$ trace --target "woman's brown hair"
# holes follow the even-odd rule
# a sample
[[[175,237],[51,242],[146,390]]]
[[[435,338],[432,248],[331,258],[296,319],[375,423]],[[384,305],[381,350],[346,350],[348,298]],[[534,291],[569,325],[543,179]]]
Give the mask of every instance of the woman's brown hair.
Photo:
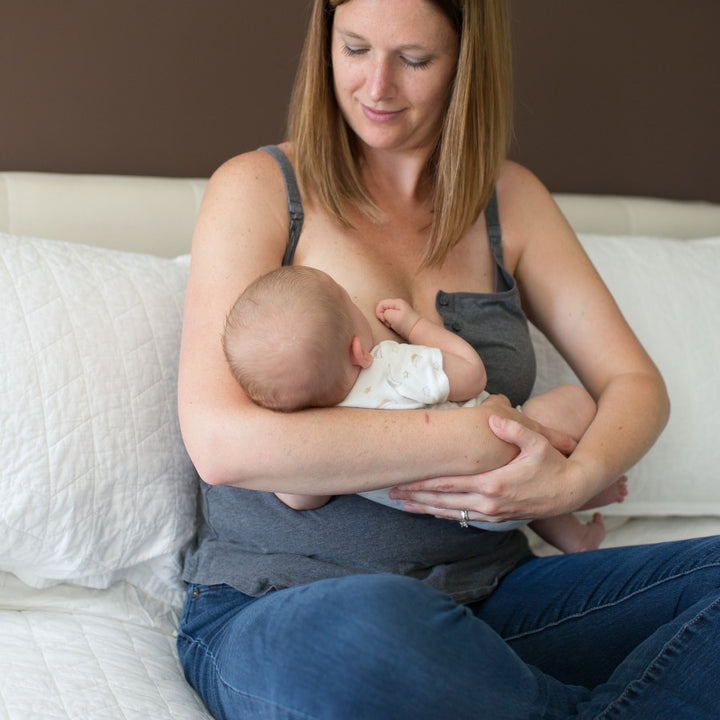
[[[428,0],[444,14],[459,34],[460,42],[457,70],[441,134],[428,166],[434,189],[434,213],[422,266],[440,265],[476,219],[489,200],[509,144],[512,103],[510,31],[507,0]],[[290,105],[288,129],[294,148],[295,164],[302,193],[321,205],[343,225],[349,225],[345,211],[348,203],[355,203],[372,217],[380,217],[380,213],[364,187],[358,164],[358,148],[355,137],[342,116],[334,95],[331,60],[331,31],[335,7],[349,0],[315,0]]]

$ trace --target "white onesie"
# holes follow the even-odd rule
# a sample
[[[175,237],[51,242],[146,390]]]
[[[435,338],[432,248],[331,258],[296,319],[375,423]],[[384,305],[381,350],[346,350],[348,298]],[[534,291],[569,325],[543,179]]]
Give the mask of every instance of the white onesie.
[[[442,352],[436,348],[384,340],[372,349],[373,363],[367,368],[362,369],[352,389],[339,405],[381,409],[409,409],[425,407],[455,407],[478,404],[489,396],[485,392],[469,401],[460,403],[448,402],[449,380],[443,369]]]

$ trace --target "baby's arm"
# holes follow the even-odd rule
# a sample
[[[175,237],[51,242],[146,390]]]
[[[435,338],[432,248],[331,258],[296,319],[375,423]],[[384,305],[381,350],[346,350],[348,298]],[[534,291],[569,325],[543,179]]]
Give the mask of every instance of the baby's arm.
[[[452,401],[464,401],[476,396],[484,390],[487,380],[485,368],[481,358],[472,346],[456,334],[420,316],[404,299],[386,299],[379,302],[375,310],[378,319],[410,343],[439,348],[443,355],[443,368],[449,380],[450,391],[448,399]]]
[[[276,497],[289,507],[295,510],[312,510],[323,506],[331,499],[332,495],[309,495],[303,494],[275,493]]]

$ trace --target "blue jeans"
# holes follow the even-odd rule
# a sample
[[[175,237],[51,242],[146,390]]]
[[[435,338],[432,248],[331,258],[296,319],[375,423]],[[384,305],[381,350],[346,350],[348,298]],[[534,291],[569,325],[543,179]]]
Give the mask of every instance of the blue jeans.
[[[322,581],[251,598],[227,586],[190,586],[177,640],[184,672],[216,718],[318,720],[524,720],[569,718],[667,720],[716,720],[720,713],[720,537],[530,559],[507,576],[489,599],[469,606],[460,605],[418,580],[394,575],[359,575]]]

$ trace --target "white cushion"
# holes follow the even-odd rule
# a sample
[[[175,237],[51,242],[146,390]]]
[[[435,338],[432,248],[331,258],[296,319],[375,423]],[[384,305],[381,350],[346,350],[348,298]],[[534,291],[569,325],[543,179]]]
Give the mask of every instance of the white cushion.
[[[650,451],[630,472],[629,497],[624,503],[607,507],[606,512],[624,515],[720,515],[720,311],[720,238],[678,240],[647,237],[581,235],[580,240],[617,301],[623,313],[664,376],[672,403],[671,418],[663,434]],[[532,329],[538,355],[539,372],[536,392],[558,383],[578,380],[541,334]]]
[[[134,623],[117,621],[92,613],[27,611],[17,612],[0,610],[0,632],[4,641],[0,644],[0,716],[6,720],[50,719],[65,720],[85,718],[95,720],[211,720],[210,716],[197,696],[184,679],[175,654],[173,636]]]
[[[102,588],[124,578],[154,595],[177,600],[179,589],[179,554],[194,535],[196,478],[180,437],[176,409],[177,362],[187,263],[73,244],[0,234],[0,428],[0,570],[10,571],[32,586],[40,587],[64,581]]]

